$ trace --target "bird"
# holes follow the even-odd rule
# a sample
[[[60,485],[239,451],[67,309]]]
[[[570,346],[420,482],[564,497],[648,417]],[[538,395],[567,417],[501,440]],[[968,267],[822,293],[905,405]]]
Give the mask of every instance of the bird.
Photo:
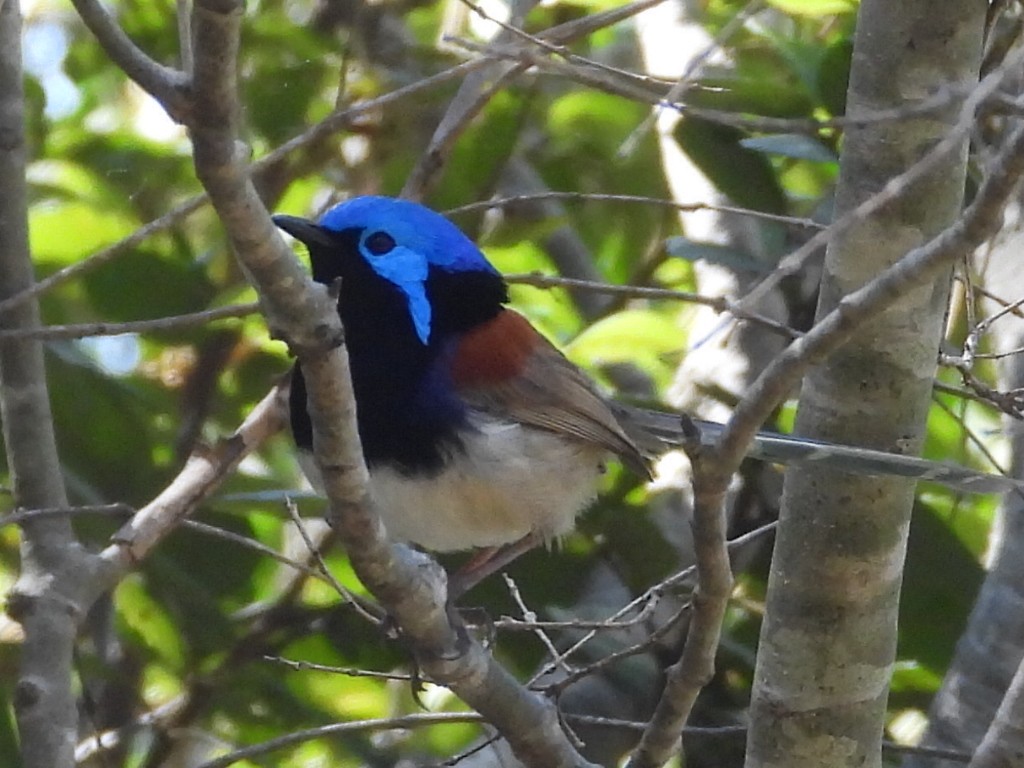
[[[609,458],[647,480],[656,457],[696,433],[708,445],[718,438],[723,425],[620,403],[604,395],[590,377],[570,361],[520,313],[510,307],[506,281],[475,243],[448,219],[424,205],[402,199],[367,194],[331,206],[317,221],[284,214],[272,216],[276,226],[307,246],[314,281],[337,288],[337,307],[344,329],[357,414],[357,426],[369,475],[370,492],[390,537],[437,553],[473,550],[477,554],[448,582],[451,600],[532,547],[564,537],[594,499]],[[971,491],[988,492],[1022,485],[1008,478],[907,456],[762,432],[749,455],[778,463],[821,463],[860,474],[893,474],[933,480]],[[290,422],[301,468],[315,489],[324,491],[312,454],[313,432],[301,362],[293,368],[289,400]]]

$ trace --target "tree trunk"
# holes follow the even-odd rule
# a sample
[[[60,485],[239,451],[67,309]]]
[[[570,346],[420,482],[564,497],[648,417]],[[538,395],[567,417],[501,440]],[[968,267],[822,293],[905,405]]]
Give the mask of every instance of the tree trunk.
[[[897,606],[915,484],[897,479],[857,478],[836,472],[802,469],[788,472],[756,668],[746,766],[879,766],[888,687],[895,651]],[[949,282],[946,276],[913,292],[875,320],[804,381],[796,431],[805,436],[899,452],[918,451],[923,436]],[[977,80],[986,7],[984,0],[912,0],[901,3],[866,0],[860,6],[847,108],[848,117],[910,106],[953,84],[969,84]],[[967,144],[965,140],[909,189],[875,213],[859,219],[829,244],[817,316],[833,310],[841,297],[869,282],[877,273],[951,224],[961,209]],[[913,166],[944,138],[959,115],[956,107],[922,118],[868,123],[847,129],[836,208],[837,220],[883,189],[890,180]]]
[[[67,517],[52,517],[28,521],[22,526],[21,574],[5,605],[9,614],[21,623],[24,633],[18,680],[13,697],[25,768],[63,768],[74,764],[73,750],[77,737],[77,714],[72,687],[72,653],[78,617],[64,591],[76,589],[77,579],[66,578],[80,563],[80,553]],[[20,508],[62,507],[67,505],[58,462],[43,361],[42,345],[38,340],[10,339],[0,341],[0,419],[13,488],[14,506]],[[19,4],[14,0],[0,3],[0,240],[0,302],[32,286],[34,277],[28,250],[25,121],[21,63],[21,22]],[[29,301],[2,315],[0,327],[11,329],[39,326],[37,303]]]

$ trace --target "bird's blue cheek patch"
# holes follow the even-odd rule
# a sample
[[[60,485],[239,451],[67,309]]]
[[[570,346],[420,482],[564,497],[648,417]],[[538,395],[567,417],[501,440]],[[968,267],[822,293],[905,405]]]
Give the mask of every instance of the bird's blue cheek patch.
[[[397,246],[386,254],[378,256],[364,252],[364,257],[376,273],[396,286],[405,294],[408,304],[409,312],[419,339],[425,345],[429,343],[431,331],[432,311],[426,293],[425,283],[428,276],[428,265],[424,257],[411,249],[401,246]]]

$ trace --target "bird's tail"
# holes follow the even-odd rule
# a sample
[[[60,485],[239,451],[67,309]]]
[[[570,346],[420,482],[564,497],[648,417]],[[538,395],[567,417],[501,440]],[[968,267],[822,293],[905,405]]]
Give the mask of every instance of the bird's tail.
[[[1004,475],[984,472],[949,462],[941,462],[893,453],[768,432],[759,432],[748,455],[759,460],[788,465],[816,465],[854,474],[904,477],[934,482],[956,490],[979,494],[1013,491],[1024,492],[1024,482]],[[652,439],[663,447],[684,445],[689,438],[684,416],[628,406],[621,420],[629,424],[627,429],[644,451],[657,452]],[[720,423],[690,418],[701,445],[712,446],[718,441],[724,429]]]

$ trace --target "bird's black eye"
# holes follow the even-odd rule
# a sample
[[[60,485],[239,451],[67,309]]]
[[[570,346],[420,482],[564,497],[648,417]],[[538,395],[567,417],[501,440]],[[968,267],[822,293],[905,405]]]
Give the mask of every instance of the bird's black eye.
[[[382,231],[378,231],[369,235],[364,242],[366,249],[372,254],[376,256],[381,256],[386,254],[396,247],[396,241],[387,233]]]

